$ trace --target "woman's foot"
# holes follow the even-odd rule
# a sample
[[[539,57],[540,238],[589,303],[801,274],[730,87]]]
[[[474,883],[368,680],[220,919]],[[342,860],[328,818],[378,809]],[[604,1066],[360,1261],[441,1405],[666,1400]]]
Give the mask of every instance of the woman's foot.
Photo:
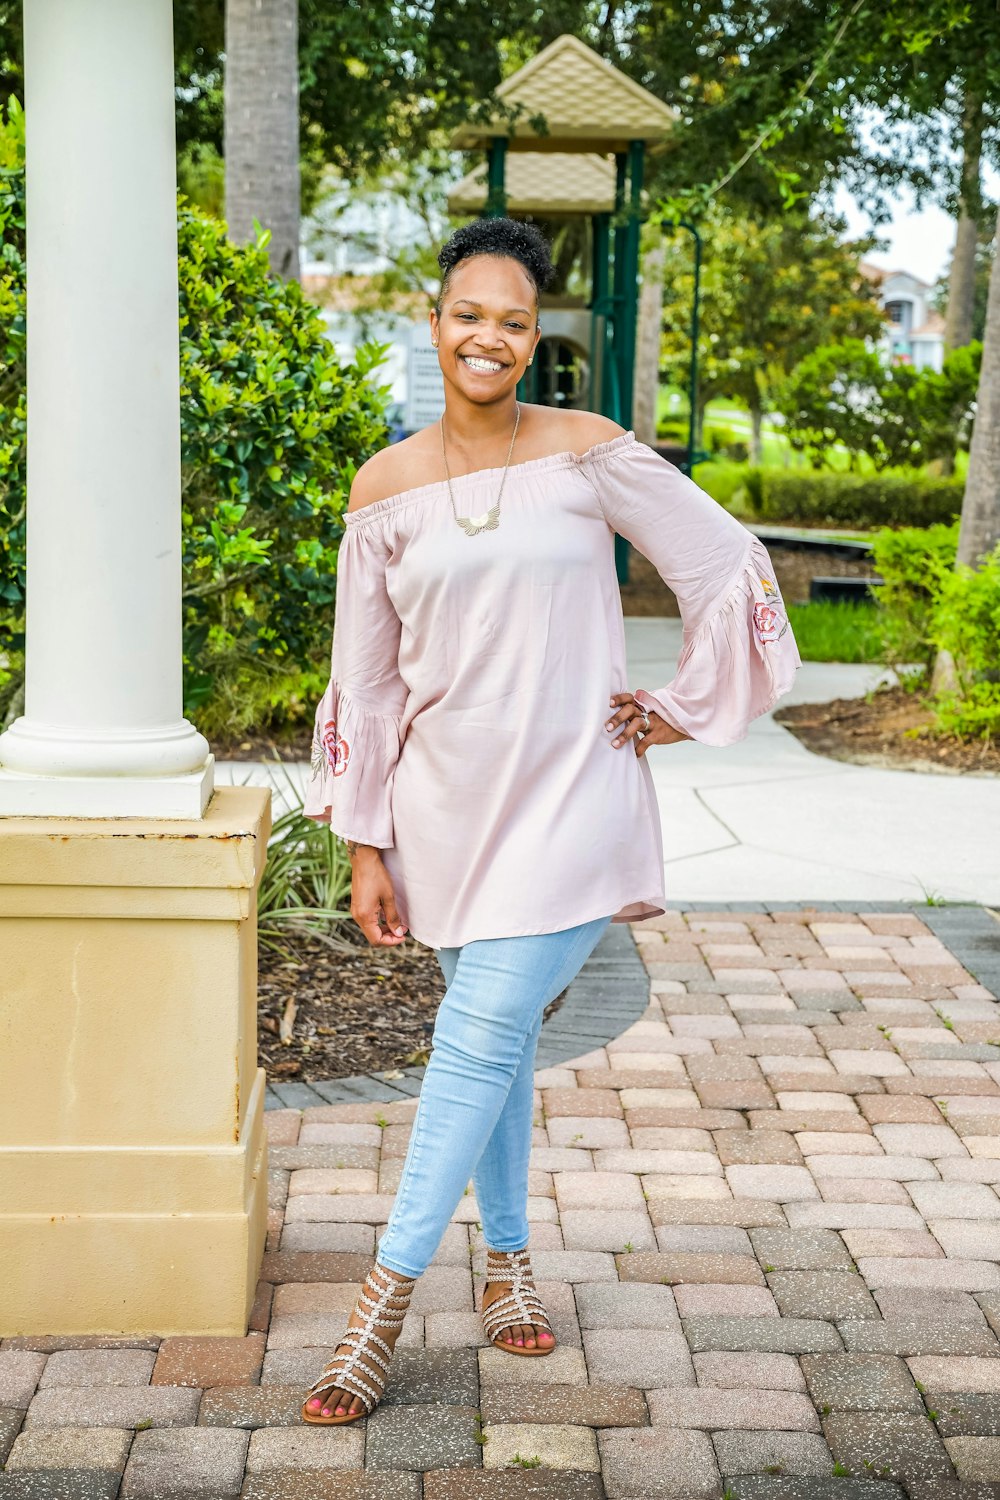
[[[391,1357],[416,1279],[404,1277],[376,1263],[368,1275],[348,1322],[347,1334],[313,1386],[301,1412],[306,1422],[330,1425],[354,1420],[373,1411],[384,1391]]]
[[[484,1289],[481,1309],[487,1334],[496,1345],[518,1352],[548,1353],[555,1347],[555,1340],[534,1286],[527,1251],[501,1252],[487,1249],[487,1281]],[[501,1304],[491,1318],[487,1313],[494,1303]],[[507,1321],[517,1319],[519,1314],[522,1321]],[[511,1279],[500,1279],[505,1274]]]

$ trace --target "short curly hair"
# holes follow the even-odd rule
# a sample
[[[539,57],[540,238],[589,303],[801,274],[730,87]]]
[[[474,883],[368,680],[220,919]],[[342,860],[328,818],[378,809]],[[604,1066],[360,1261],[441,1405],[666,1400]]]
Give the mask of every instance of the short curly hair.
[[[439,316],[442,300],[448,289],[452,273],[458,264],[476,255],[490,255],[510,257],[518,261],[531,279],[537,295],[547,289],[555,275],[550,244],[542,232],[535,225],[506,217],[475,219],[455,231],[441,248],[437,258],[443,274],[435,308]]]

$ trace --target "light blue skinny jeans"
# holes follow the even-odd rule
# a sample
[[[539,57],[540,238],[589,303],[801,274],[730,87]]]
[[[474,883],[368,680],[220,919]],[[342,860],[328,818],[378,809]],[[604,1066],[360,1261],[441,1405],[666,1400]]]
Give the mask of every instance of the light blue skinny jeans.
[[[610,915],[558,932],[471,941],[460,947],[435,949],[447,986],[433,1026],[431,1055],[426,1069],[393,1209],[377,1250],[377,1262],[405,1277],[417,1277],[427,1268],[471,1177],[486,1245],[501,1252],[525,1248],[528,1242],[527,1193],[533,1119],[534,1062],[544,1009],[576,976],[611,920]]]

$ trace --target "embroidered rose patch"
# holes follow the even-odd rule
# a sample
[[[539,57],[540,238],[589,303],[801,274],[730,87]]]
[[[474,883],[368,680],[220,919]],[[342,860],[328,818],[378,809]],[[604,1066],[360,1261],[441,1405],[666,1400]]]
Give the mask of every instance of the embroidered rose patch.
[[[314,775],[321,775],[328,763],[334,776],[342,775],[346,771],[350,755],[349,743],[337,733],[336,721],[332,720],[325,723],[321,732],[317,724],[312,742],[311,769]]]
[[[755,628],[758,636],[762,643],[770,643],[780,638],[788,627],[788,622],[784,615],[776,607],[766,603],[757,602],[754,606],[753,615]]]
[[[338,735],[336,721],[332,720],[325,724],[322,737],[322,742],[334,777],[342,774],[346,771],[350,755],[350,748],[347,740]]]

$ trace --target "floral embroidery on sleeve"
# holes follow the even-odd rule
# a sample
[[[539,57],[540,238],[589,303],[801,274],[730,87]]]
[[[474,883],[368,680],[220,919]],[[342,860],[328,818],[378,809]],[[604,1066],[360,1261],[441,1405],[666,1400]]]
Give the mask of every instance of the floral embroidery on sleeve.
[[[765,602],[755,602],[753,610],[754,625],[759,639],[764,644],[780,639],[788,628],[788,620],[778,605]],[[775,582],[767,577],[759,576],[759,580],[765,596],[765,601],[772,598],[780,602],[781,597]]]
[[[316,773],[322,772],[327,761],[334,776],[342,775],[346,771],[350,755],[350,747],[346,739],[338,735],[336,721],[331,719],[324,724],[321,736],[318,727],[314,737],[311,769]]]

